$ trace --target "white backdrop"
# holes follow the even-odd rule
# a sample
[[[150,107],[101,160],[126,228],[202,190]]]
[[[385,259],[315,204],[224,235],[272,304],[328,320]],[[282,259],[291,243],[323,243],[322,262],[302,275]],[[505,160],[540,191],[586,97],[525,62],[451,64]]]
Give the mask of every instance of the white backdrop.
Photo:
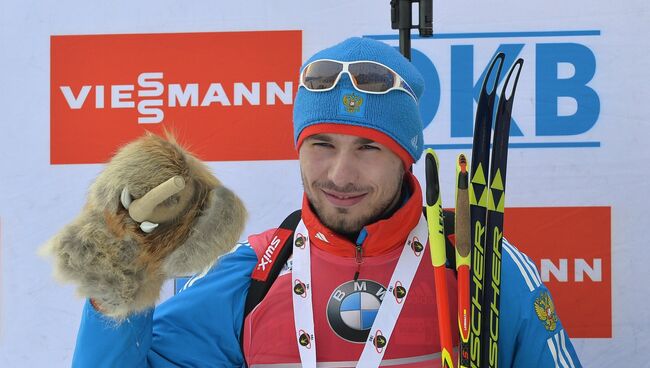
[[[514,116],[523,134],[510,140],[523,145],[544,142],[599,142],[598,147],[568,148],[512,149],[508,171],[508,206],[611,206],[611,238],[612,338],[573,338],[577,352],[586,367],[649,366],[647,348],[650,344],[650,315],[648,286],[650,253],[643,233],[650,223],[646,215],[650,185],[650,162],[648,109],[650,6],[646,0],[610,1],[549,1],[534,3],[510,0],[434,2],[434,34],[474,34],[474,37],[413,41],[413,47],[424,51],[435,64],[440,80],[440,103],[434,120],[425,131],[426,144],[468,144],[469,138],[451,137],[451,46],[474,45],[474,78],[475,82],[499,44],[520,43],[526,63],[516,100]],[[397,35],[390,27],[389,0],[329,2],[248,0],[244,2],[186,1],[122,1],[106,2],[68,1],[48,2],[3,0],[0,4],[0,286],[0,367],[64,367],[70,364],[83,301],[74,295],[73,286],[56,284],[51,277],[51,264],[35,256],[36,249],[80,211],[88,186],[102,168],[101,164],[50,165],[50,35],[120,34],[270,30],[302,30],[302,60],[318,50],[350,36]],[[596,73],[588,85],[598,94],[600,111],[596,122],[586,131],[575,135],[543,136],[537,132],[535,113],[535,72],[541,51],[535,44],[559,42],[583,44],[596,58]],[[301,195],[297,161],[286,160],[210,162],[216,175],[243,198],[251,214],[246,233],[259,231],[277,225],[289,210],[299,207]],[[571,116],[581,102],[561,98],[557,113]],[[453,192],[452,175],[443,176],[444,204],[452,203]],[[597,30],[598,35],[544,36],[540,32],[578,31]],[[441,165],[451,167],[458,150],[440,149]],[[557,74],[570,76],[577,71],[561,64]],[[508,33],[485,40],[476,35],[488,32]],[[419,174],[424,170],[419,164],[414,171]]]

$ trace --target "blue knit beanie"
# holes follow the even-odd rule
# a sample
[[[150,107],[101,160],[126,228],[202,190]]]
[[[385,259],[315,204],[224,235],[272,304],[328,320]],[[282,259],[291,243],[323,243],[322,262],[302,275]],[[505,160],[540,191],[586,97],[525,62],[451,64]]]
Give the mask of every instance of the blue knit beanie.
[[[325,92],[311,92],[302,87],[298,89],[293,109],[294,139],[298,149],[304,137],[300,134],[307,128],[320,124],[350,126],[369,128],[384,134],[394,141],[416,162],[423,152],[423,126],[418,106],[413,97],[404,91],[394,90],[384,94],[373,94],[361,92],[355,89],[347,74],[343,74],[335,88]],[[388,66],[400,75],[412,89],[419,100],[422,95],[425,81],[415,67],[394,48],[382,42],[366,38],[354,37],[316,53],[302,65],[301,70],[312,61],[320,59],[329,59],[341,61],[358,61],[365,60],[374,61]],[[349,102],[351,97],[358,103],[351,110],[344,100]]]

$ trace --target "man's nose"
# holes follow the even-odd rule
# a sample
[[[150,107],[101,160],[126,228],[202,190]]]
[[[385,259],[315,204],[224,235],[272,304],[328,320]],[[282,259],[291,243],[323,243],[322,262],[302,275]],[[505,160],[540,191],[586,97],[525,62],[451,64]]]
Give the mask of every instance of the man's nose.
[[[338,152],[332,159],[328,174],[330,180],[339,188],[343,188],[351,184],[353,185],[357,182],[359,173],[358,161],[354,154],[348,151],[343,150]]]

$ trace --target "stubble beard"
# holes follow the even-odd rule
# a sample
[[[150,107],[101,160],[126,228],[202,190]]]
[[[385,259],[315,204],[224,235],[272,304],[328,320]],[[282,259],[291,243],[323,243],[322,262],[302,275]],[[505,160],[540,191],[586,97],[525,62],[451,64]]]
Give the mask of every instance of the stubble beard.
[[[313,209],[323,225],[337,233],[347,237],[351,237],[356,234],[364,227],[390,215],[397,207],[402,191],[403,175],[399,175],[397,180],[392,184],[394,191],[393,195],[384,199],[380,202],[376,203],[355,217],[352,217],[350,209],[341,207],[329,206],[331,208],[326,208],[326,204],[322,203],[325,199],[319,201],[315,194],[305,185],[306,181],[304,175],[302,177],[304,190]],[[350,184],[344,187],[339,187],[330,181],[324,182],[315,181],[309,186],[315,190],[327,189],[342,193],[353,193],[366,192],[368,196],[372,195],[374,192],[373,188],[360,187]]]

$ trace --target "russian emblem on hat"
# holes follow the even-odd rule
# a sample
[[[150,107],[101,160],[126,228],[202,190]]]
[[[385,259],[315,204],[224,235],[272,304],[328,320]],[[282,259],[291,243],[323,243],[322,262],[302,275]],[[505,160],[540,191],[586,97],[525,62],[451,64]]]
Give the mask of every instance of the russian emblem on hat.
[[[348,94],[344,95],[343,99],[343,103],[345,107],[347,112],[352,113],[358,112],[360,108],[363,103],[363,98],[353,93],[352,94]]]
[[[341,92],[339,111],[339,115],[362,117],[365,116],[365,106],[366,94],[360,92],[355,90],[349,89],[342,89]]]

